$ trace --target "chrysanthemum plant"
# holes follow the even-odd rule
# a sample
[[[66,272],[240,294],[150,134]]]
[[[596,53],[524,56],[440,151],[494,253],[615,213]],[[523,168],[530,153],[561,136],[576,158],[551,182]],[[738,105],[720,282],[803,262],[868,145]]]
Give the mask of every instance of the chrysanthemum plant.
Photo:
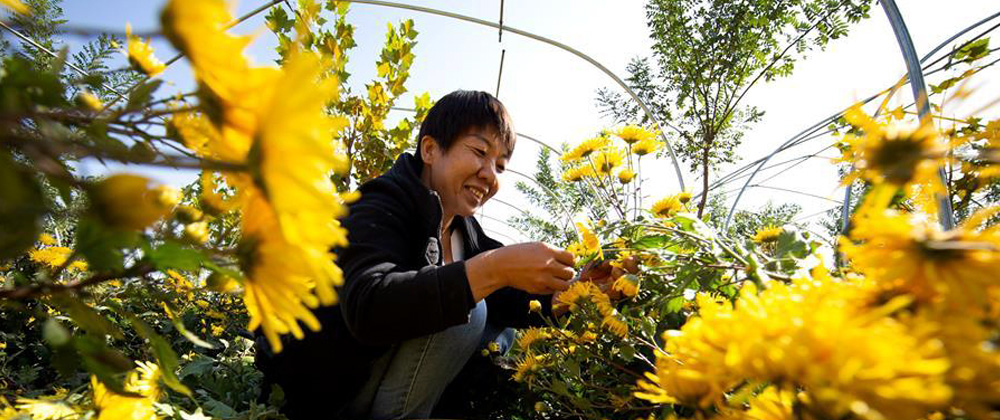
[[[577,225],[581,240],[571,246],[585,265],[578,281],[556,298],[568,312],[550,319],[548,327],[522,332],[509,361],[515,378],[535,393],[537,415],[546,418],[845,419],[988,419],[1000,416],[1000,342],[1000,226],[996,224],[1000,208],[994,202],[960,215],[960,225],[947,231],[938,224],[938,197],[945,194],[947,179],[974,179],[961,185],[947,184],[953,203],[984,195],[997,179],[997,121],[982,124],[974,117],[962,120],[937,116],[920,121],[903,106],[886,114],[886,98],[875,119],[857,106],[844,115],[851,128],[840,141],[844,161],[852,166],[845,183],[861,180],[866,192],[839,247],[847,265],[834,273],[816,256],[815,249],[786,227],[766,227],[750,238],[723,239],[687,212],[684,193],[658,201],[649,212],[619,212],[619,220]],[[968,71],[933,87],[935,116],[951,100],[969,95],[961,81],[977,71]],[[610,139],[585,143],[566,156],[590,166],[594,151],[577,153],[598,143],[601,148],[615,147]],[[595,169],[579,180],[597,188],[609,185],[607,175]],[[958,60],[967,59],[972,53],[965,46],[951,54]],[[951,174],[944,182],[938,176],[940,168]]]
[[[663,346],[662,332],[680,327],[696,310],[698,293],[709,293],[724,299],[734,298],[745,281],[761,285],[774,281],[788,281],[818,245],[794,229],[776,228],[758,238],[726,239],[689,211],[690,193],[682,192],[643,205],[641,166],[661,145],[652,131],[635,125],[608,131],[567,150],[561,157],[564,169],[562,180],[587,189],[606,218],[598,221],[578,220],[571,224],[578,235],[575,241],[566,245],[576,255],[581,274],[568,290],[556,295],[556,317],[548,320],[548,327],[522,331],[512,353],[501,362],[512,369],[514,379],[525,384],[539,404],[534,405],[541,417],[629,418],[661,412],[663,407],[636,396],[636,382],[644,380],[646,372],[654,371]]]
[[[170,0],[161,13],[162,33],[190,65],[196,92],[162,94],[163,81],[155,77],[166,69],[148,42],[128,30],[124,41],[108,44],[125,54],[141,82],[116,96],[97,72],[80,78],[65,67],[65,56],[44,67],[17,55],[4,57],[0,75],[0,298],[0,378],[0,416],[64,411],[75,416],[146,418],[197,416],[203,408],[210,416],[229,417],[250,410],[250,417],[275,414],[256,404],[260,378],[251,361],[254,332],[278,352],[286,341],[321,328],[311,309],[337,303],[335,287],[343,281],[332,250],[346,245],[346,231],[338,224],[357,184],[392,163],[385,158],[406,146],[412,128],[430,105],[426,95],[417,98],[417,114],[392,128],[382,126],[388,110],[405,90],[416,34],[411,20],[390,28],[379,66],[379,79],[368,86],[368,97],[354,97],[344,90],[346,52],[354,45],[344,3],[299,1],[290,20],[279,3],[266,21],[279,37],[280,66],[255,64],[244,54],[252,37],[234,35],[228,29],[236,20],[224,0]],[[179,190],[129,170],[127,165],[186,170],[200,175],[195,183]],[[88,176],[85,169],[100,163],[116,164],[105,176]],[[362,148],[347,140],[352,136],[375,140]],[[177,405],[155,404],[170,395]]]

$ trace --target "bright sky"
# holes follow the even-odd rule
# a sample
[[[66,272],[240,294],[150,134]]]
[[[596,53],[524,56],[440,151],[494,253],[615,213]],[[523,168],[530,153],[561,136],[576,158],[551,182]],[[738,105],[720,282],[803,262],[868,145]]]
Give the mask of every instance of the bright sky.
[[[590,64],[558,48],[506,32],[499,43],[496,29],[432,15],[371,5],[354,4],[349,15],[358,45],[350,55],[351,84],[357,91],[375,75],[374,64],[383,42],[387,23],[411,17],[419,34],[408,92],[398,105],[411,108],[413,95],[428,92],[435,99],[457,89],[496,90],[501,51],[506,50],[499,96],[512,114],[517,131],[553,145],[583,140],[612,123],[600,116],[594,101],[598,87],[616,87],[613,81]],[[798,64],[793,76],[754,88],[744,101],[767,112],[763,120],[747,132],[736,167],[765,155],[793,135],[829,115],[895,82],[906,71],[898,47],[882,8],[875,5],[869,19],[852,27],[847,38],[833,41],[826,51],[815,51]],[[623,78],[630,58],[649,54],[650,41],[646,34],[644,2],[636,0],[607,2],[591,0],[504,1],[504,24],[568,44],[595,59]],[[842,200],[834,166],[824,159],[813,159],[767,182],[768,186],[807,192],[820,198],[761,188],[750,189],[739,207],[753,209],[768,201],[800,203],[804,217],[837,205],[829,200]],[[943,7],[941,2],[914,0],[899,3],[920,56],[954,33],[1000,9],[994,0],[956,0]],[[121,30],[130,21],[137,32],[156,30],[161,1],[108,0],[66,0],[63,7],[71,25]],[[492,21],[499,19],[499,1],[442,0],[431,2],[408,2]],[[250,53],[259,64],[271,63],[274,43],[261,14],[237,27],[238,32],[260,34]],[[523,241],[523,236],[498,221],[517,211],[499,203],[487,203],[483,224],[503,242]],[[651,200],[677,191],[678,185],[669,162],[663,162],[645,173]],[[538,146],[522,138],[509,168],[532,174]],[[998,97],[993,70],[978,78],[979,89],[966,108]],[[192,82],[187,66],[179,62],[162,76],[174,84],[168,91],[190,91]],[[497,198],[523,208],[529,207],[514,187],[520,177],[507,173]],[[831,138],[821,138],[777,156],[774,163],[812,152],[830,144]],[[164,181],[181,184],[194,178],[193,172],[159,171],[154,174]],[[153,41],[161,59],[173,55],[168,43]],[[238,15],[264,3],[260,0],[238,2]],[[692,174],[684,176],[689,188],[697,182]],[[910,101],[907,87],[898,98]],[[760,175],[755,183],[772,175],[773,171]],[[961,109],[952,109],[956,116],[964,116]],[[726,189],[736,189],[742,182]]]

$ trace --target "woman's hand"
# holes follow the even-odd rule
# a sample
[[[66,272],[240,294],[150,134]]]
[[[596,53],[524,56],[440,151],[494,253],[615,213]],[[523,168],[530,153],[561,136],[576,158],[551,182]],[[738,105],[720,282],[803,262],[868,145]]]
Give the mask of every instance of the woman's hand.
[[[534,294],[550,294],[568,288],[568,280],[574,277],[574,256],[569,252],[541,242],[532,242],[507,246],[482,253],[466,261],[466,271],[475,300],[479,301],[498,289],[509,286]]]

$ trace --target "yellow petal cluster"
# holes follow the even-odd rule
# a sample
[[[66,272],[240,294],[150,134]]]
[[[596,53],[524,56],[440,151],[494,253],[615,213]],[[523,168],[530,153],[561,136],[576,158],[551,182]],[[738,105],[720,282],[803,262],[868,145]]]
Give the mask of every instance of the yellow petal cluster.
[[[595,233],[590,228],[587,224],[579,222],[575,223],[579,236],[579,240],[570,245],[567,249],[577,257],[582,258],[589,257],[597,254],[597,259],[603,259],[603,250],[599,240]]]
[[[165,64],[155,57],[153,49],[148,40],[144,41],[137,37],[132,36],[131,24],[126,26],[127,50],[128,58],[132,66],[149,76],[156,76],[166,68]]]
[[[764,226],[756,231],[752,238],[753,242],[760,244],[766,243],[773,242],[777,241],[781,234],[784,232],[783,227],[779,226]]]
[[[610,139],[604,136],[598,136],[584,141],[572,149],[561,156],[561,160],[565,162],[576,162],[588,157],[593,153],[610,145]]]
[[[663,145],[653,137],[651,138],[643,139],[631,145],[631,152],[639,156],[644,156],[648,154],[652,153],[658,150]]]
[[[250,315],[250,329],[261,328],[275,352],[282,350],[279,335],[290,333],[299,338],[305,335],[298,322],[315,331],[321,326],[309,308],[337,303],[334,287],[342,283],[342,274],[330,249],[346,245],[346,232],[336,219],[345,215],[344,203],[330,179],[331,174],[346,169],[346,157],[335,148],[334,136],[345,124],[345,120],[328,116],[324,107],[338,96],[336,81],[324,76],[324,64],[317,55],[294,50],[281,68],[253,67],[243,54],[250,39],[231,35],[223,30],[232,17],[224,0],[171,0],[162,15],[166,34],[178,49],[186,53],[201,85],[204,113],[173,120],[175,131],[200,155],[248,167],[245,172],[223,172],[226,183],[236,189],[235,203],[226,203],[214,192],[214,175],[202,175],[207,196],[219,206],[237,205],[242,213],[241,265],[247,275],[244,300]]]
[[[607,147],[595,153],[591,156],[592,163],[596,172],[601,175],[610,175],[614,170],[616,168],[622,165],[624,157],[621,151],[612,147]]]
[[[859,212],[854,219],[855,226],[851,232],[851,240],[840,238],[840,249],[857,270],[876,281],[879,287],[885,291],[908,294],[925,303],[947,300],[955,308],[986,308],[988,295],[983,290],[997,286],[995,274],[1000,272],[1000,226],[996,225],[980,230],[978,226],[995,214],[1000,208],[990,208],[973,215],[954,230],[943,232],[936,222],[929,221],[914,214],[887,209],[879,210],[869,209]]]
[[[47,266],[50,268],[56,268],[62,266],[73,252],[70,248],[58,246],[50,246],[29,251],[29,258],[33,261]],[[85,271],[89,268],[85,261],[75,260],[67,266],[67,270],[74,271]]]
[[[672,217],[679,212],[685,209],[684,203],[681,200],[681,195],[686,193],[680,193],[682,194],[673,195],[665,197],[654,203],[650,210],[650,211],[654,216],[664,218]]]
[[[548,332],[539,328],[533,327],[520,331],[520,335],[517,341],[518,346],[523,350],[529,353],[531,352],[531,346],[536,343],[549,339],[551,336]]]
[[[0,0],[0,5],[10,9],[17,13],[24,15],[29,13],[29,8],[20,0]]]
[[[937,131],[931,124],[923,124],[916,128],[909,128],[896,124],[890,125],[877,122],[863,112],[858,105],[845,112],[844,118],[862,133],[861,135],[849,134],[844,137],[843,141],[846,146],[840,161],[853,163],[855,170],[844,179],[845,183],[860,179],[879,184],[886,183],[901,187],[913,184],[925,185],[939,191],[942,187],[937,176],[937,170],[944,162],[946,147],[942,144]]]
[[[117,394],[109,390],[95,377],[90,378],[93,391],[93,402],[98,411],[98,420],[118,420],[122,419],[137,420],[155,420],[161,418],[156,412],[153,404],[159,399],[161,393],[158,384],[160,374],[157,365],[147,362],[139,362],[139,367],[130,372],[125,382],[125,390],[139,395],[138,396]]]
[[[678,331],[670,331],[664,335],[665,351],[657,355],[657,371],[639,383],[638,397],[661,402],[676,401],[694,406],[706,406],[720,401],[732,387],[745,381],[768,382],[785,387],[802,387],[813,397],[818,409],[834,418],[849,414],[866,419],[917,419],[929,410],[947,404],[953,393],[943,378],[949,367],[940,342],[929,337],[930,331],[913,330],[887,315],[909,304],[908,298],[898,298],[874,309],[867,304],[865,288],[858,284],[841,282],[822,273],[810,278],[796,279],[791,284],[773,283],[760,292],[751,284],[745,285],[734,305],[701,293],[697,298],[700,314],[692,318]]]
[[[125,229],[142,230],[164,217],[179,203],[181,196],[180,191],[170,186],[157,184],[142,175],[126,174],[114,174],[96,183],[90,194],[92,209],[107,225]]]
[[[648,141],[655,138],[656,134],[655,133],[640,126],[632,125],[628,125],[613,133],[616,135],[628,144],[634,144],[643,141]]]

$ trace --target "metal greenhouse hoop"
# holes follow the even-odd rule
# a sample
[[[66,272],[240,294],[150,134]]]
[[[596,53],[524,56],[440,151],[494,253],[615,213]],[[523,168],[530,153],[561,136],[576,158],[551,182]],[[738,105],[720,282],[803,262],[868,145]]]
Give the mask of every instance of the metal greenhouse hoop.
[[[908,78],[917,104],[924,104],[918,108],[921,120],[929,114],[929,104],[920,63],[928,60],[931,56],[962,35],[975,28],[997,17],[1000,13],[989,16],[955,34],[937,46],[922,59],[918,61],[916,57],[915,50],[903,19],[894,0],[885,0],[881,2],[895,34],[908,69]],[[754,162],[757,166],[747,179],[733,203],[727,215],[723,228],[727,229],[737,206],[744,193],[749,187],[754,177],[770,159],[797,141],[799,137],[817,129],[840,116],[844,112],[839,112],[806,129],[785,142],[764,158]],[[946,196],[938,198],[941,224],[946,229],[954,228],[954,221],[949,198]],[[851,190],[849,185],[843,202],[845,208],[849,207]],[[849,208],[841,212],[845,224],[850,214]],[[877,94],[862,101],[866,103],[881,95]],[[938,176],[944,176],[942,168]],[[890,94],[894,91],[895,87],[889,90]]]

